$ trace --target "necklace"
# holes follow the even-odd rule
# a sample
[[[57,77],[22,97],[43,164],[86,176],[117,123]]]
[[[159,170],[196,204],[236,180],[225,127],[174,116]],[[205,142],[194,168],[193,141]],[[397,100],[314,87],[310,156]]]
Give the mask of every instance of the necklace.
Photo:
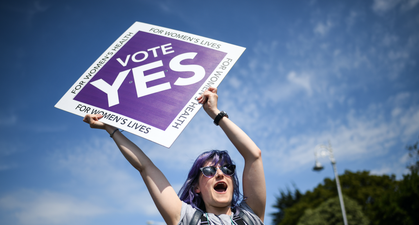
[[[205,213],[205,215],[207,219],[209,225],[211,225],[211,222],[208,217],[208,213]],[[234,225],[234,223],[232,219],[232,216],[234,215],[230,216],[231,224]]]

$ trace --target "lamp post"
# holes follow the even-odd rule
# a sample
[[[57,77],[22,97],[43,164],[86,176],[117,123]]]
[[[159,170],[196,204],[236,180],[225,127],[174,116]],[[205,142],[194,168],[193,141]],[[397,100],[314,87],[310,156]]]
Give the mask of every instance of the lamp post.
[[[340,184],[336,167],[336,163],[335,159],[333,155],[333,150],[329,140],[328,146],[322,145],[318,146],[327,150],[325,152],[324,150],[320,152],[320,156],[324,156],[328,155],[333,167],[337,186],[340,203],[341,208],[344,222],[344,225],[348,225],[347,221],[345,208],[343,198],[342,196]],[[318,160],[317,156],[318,152],[315,152],[315,159],[316,161],[313,170],[318,171],[320,171],[324,168]]]

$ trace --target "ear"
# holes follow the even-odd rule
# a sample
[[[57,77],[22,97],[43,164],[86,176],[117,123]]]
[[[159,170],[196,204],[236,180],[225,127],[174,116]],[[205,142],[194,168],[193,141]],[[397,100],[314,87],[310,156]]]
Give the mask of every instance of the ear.
[[[199,194],[200,193],[201,193],[199,186],[196,186],[195,189],[195,193]]]

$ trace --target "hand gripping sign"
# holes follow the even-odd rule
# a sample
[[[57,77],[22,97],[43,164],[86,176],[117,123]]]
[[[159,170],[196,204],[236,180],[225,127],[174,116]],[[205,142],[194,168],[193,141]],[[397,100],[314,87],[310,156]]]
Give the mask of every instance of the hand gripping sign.
[[[179,31],[143,23],[136,22],[113,43],[86,71],[57,103],[55,107],[83,117],[87,114],[103,114],[102,121],[106,123],[160,144],[169,148],[202,106],[195,100],[209,87],[217,87],[244,51],[245,48],[203,37]]]

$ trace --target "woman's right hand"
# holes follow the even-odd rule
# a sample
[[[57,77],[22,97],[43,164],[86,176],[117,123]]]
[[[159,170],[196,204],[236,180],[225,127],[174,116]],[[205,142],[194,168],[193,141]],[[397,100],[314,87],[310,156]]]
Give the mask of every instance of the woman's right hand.
[[[100,114],[88,114],[84,117],[83,121],[89,124],[91,128],[100,129],[105,129],[107,125],[99,120],[104,116]]]

